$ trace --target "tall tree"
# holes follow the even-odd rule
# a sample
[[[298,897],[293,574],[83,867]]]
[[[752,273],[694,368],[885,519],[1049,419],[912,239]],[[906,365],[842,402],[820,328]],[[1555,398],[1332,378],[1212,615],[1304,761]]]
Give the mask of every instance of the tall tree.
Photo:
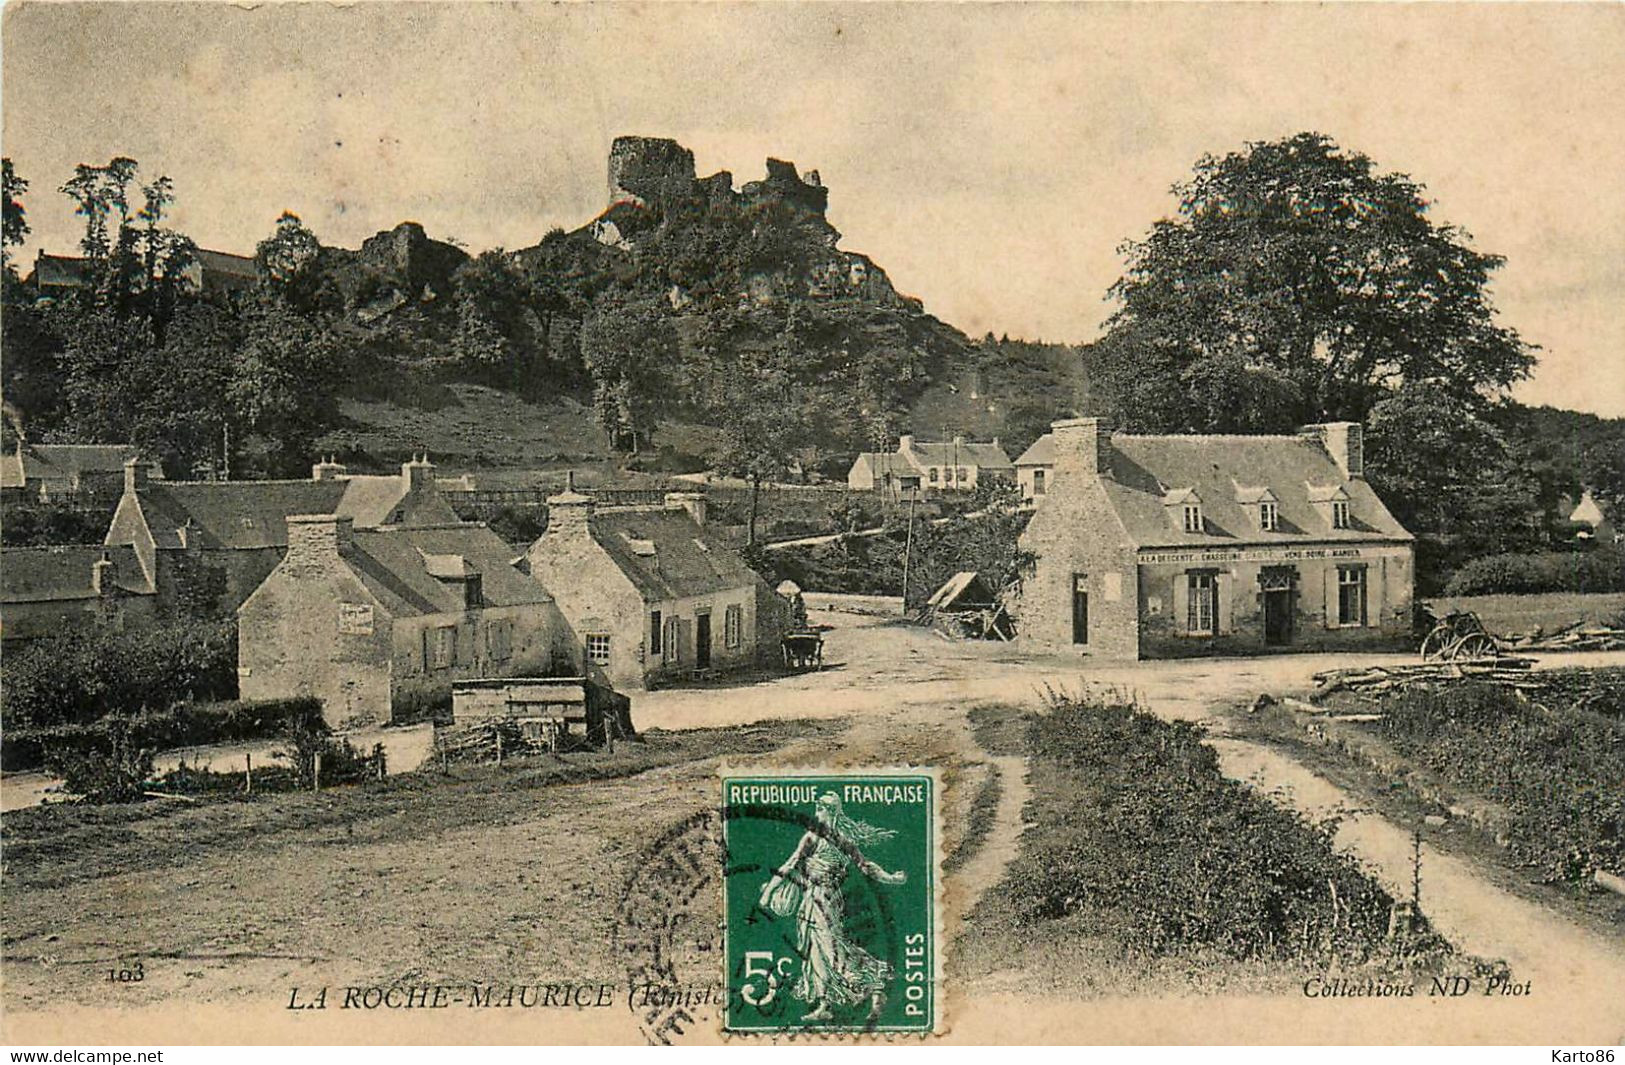
[[[308,313],[317,309],[320,295],[320,273],[318,267],[322,249],[315,234],[292,211],[286,211],[277,219],[274,234],[258,243],[255,256],[264,290],[274,299],[302,313]]]
[[[0,231],[0,253],[3,257],[4,267],[9,277],[14,272],[10,249],[23,243],[30,231],[30,226],[26,218],[26,210],[20,197],[28,191],[29,182],[17,174],[10,158],[4,158],[0,163],[3,168],[3,197],[0,201],[0,219],[4,219]]]
[[[675,328],[654,299],[616,299],[616,293],[601,298],[582,325],[580,343],[582,357],[593,384],[595,414],[616,448],[634,453],[650,440],[659,418],[669,401],[667,385],[678,355],[678,340]]]
[[[1533,351],[1514,331],[1498,324],[1485,286],[1503,258],[1475,251],[1460,228],[1434,222],[1424,187],[1403,174],[1379,173],[1370,159],[1317,133],[1301,133],[1279,141],[1250,143],[1244,151],[1199,159],[1191,179],[1175,186],[1179,215],[1157,222],[1143,240],[1126,243],[1127,271],[1110,291],[1119,304],[1098,351],[1100,377],[1125,423],[1152,430],[1259,431],[1330,418],[1359,419],[1404,383],[1435,381],[1466,400],[1496,396],[1532,369]]]

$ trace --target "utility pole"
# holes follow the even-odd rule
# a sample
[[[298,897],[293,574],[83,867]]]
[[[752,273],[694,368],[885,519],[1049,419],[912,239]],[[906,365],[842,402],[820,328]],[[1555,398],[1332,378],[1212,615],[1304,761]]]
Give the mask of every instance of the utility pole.
[[[910,497],[910,502],[905,541],[905,553],[902,583],[902,595],[905,615],[911,562],[912,534],[914,523],[915,504],[919,493],[917,489]]]

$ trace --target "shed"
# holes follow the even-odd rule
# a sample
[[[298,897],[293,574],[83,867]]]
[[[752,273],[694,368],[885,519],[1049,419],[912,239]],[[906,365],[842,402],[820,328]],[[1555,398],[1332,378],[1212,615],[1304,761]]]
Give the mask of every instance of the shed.
[[[515,727],[524,743],[555,750],[584,745],[598,748],[610,740],[635,737],[628,697],[583,677],[515,677],[460,681],[452,685],[454,727],[506,723]]]
[[[1008,640],[1013,633],[1010,619],[998,595],[977,571],[961,571],[937,589],[928,600],[922,612],[922,619],[951,636],[986,639]]]

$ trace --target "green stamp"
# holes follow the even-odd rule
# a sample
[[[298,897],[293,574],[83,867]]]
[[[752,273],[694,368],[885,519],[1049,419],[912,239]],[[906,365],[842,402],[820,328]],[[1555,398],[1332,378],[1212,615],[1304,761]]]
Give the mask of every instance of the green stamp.
[[[940,1019],[937,779],[930,770],[885,771],[723,776],[725,1029],[734,1032],[934,1032]]]

